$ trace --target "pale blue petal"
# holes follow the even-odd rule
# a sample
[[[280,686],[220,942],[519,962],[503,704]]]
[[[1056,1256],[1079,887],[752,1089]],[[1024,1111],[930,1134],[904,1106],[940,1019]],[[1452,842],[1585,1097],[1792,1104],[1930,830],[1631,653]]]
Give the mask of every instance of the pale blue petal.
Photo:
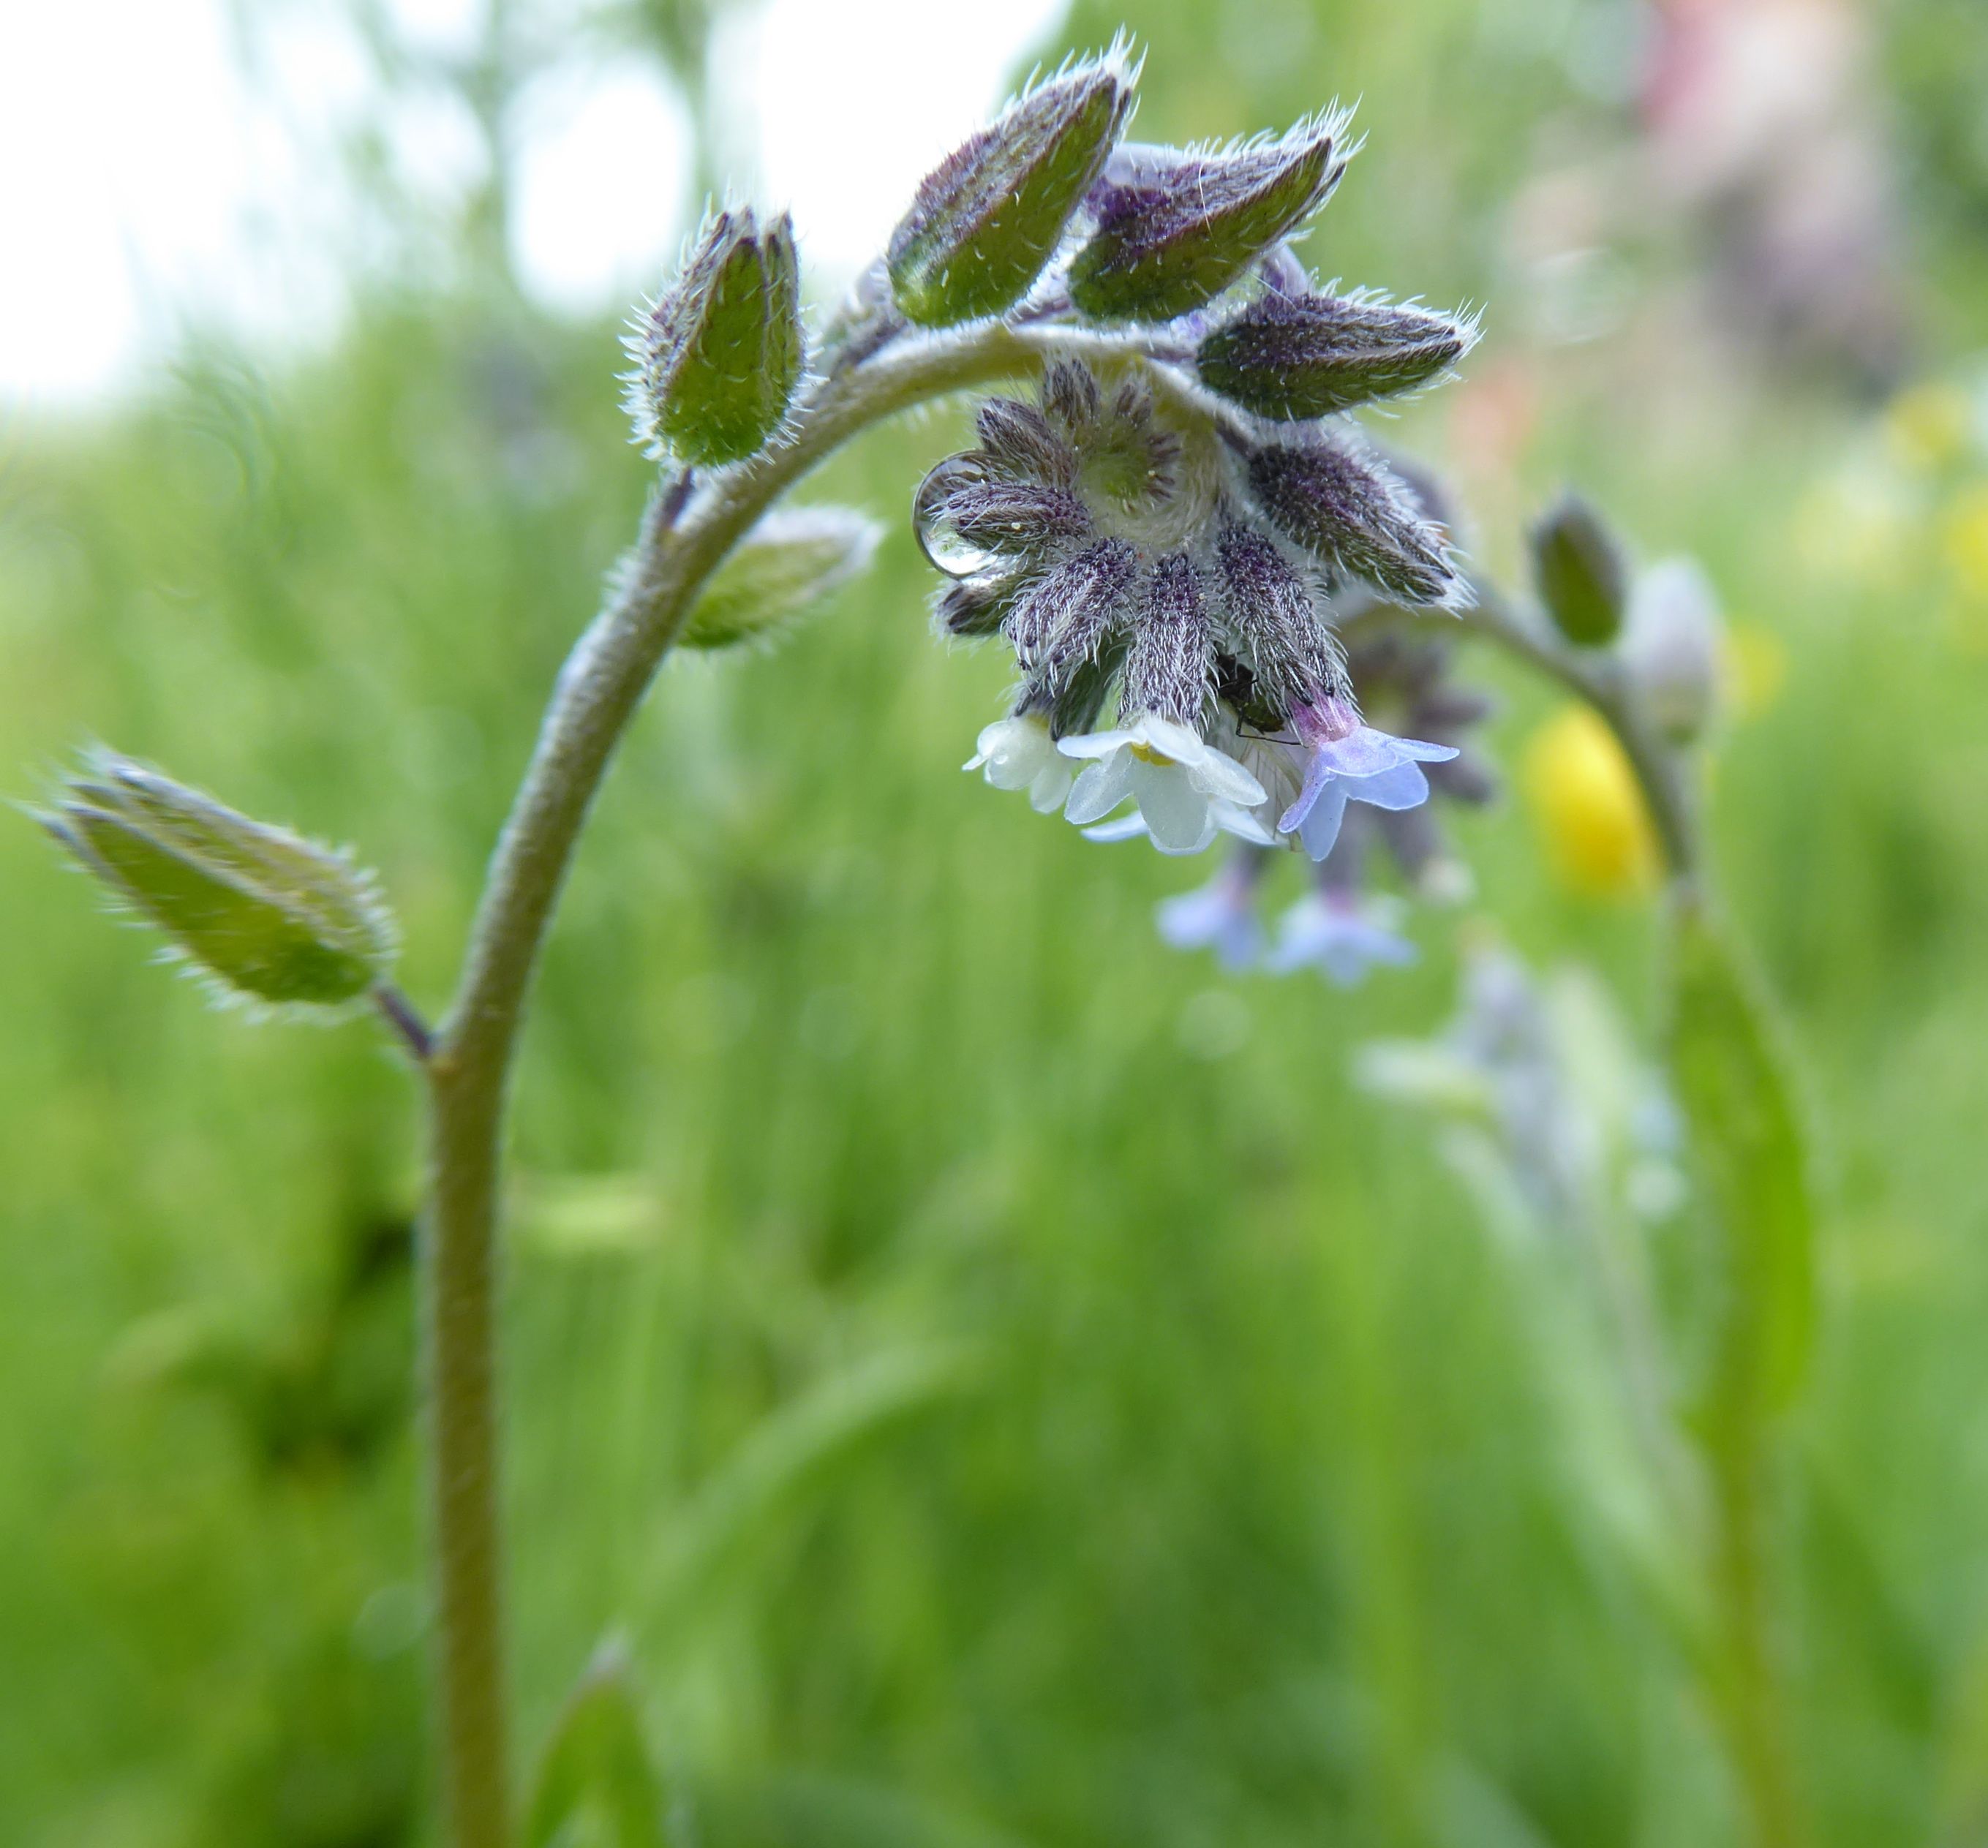
[[[1405,760],[1374,775],[1345,781],[1341,784],[1348,798],[1382,809],[1397,811],[1413,809],[1425,801],[1430,791],[1426,776],[1417,762]]]
[[[1339,836],[1347,805],[1348,784],[1336,778],[1326,785],[1307,813],[1303,813],[1297,831],[1304,850],[1314,862],[1322,862],[1329,856]]]

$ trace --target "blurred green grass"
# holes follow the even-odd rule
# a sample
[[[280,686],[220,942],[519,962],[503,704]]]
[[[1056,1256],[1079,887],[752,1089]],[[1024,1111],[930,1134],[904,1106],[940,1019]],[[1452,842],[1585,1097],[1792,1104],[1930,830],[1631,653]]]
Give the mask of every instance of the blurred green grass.
[[[920,468],[965,429],[954,410],[877,437],[810,487],[893,522],[874,573],[776,654],[668,669],[601,805],[545,970],[519,1089],[506,1304],[519,1694],[536,1735],[604,1630],[633,1630],[663,1753],[712,1843],[1693,1844],[1737,1839],[1716,1748],[1681,1663],[1563,1465],[1516,1289],[1423,1128],[1351,1088],[1347,1052],[1372,1035],[1423,1032],[1449,1011],[1456,921],[1422,917],[1422,965],[1355,994],[1216,975],[1156,944],[1151,904],[1199,874],[1137,850],[1094,849],[956,770],[1004,684],[999,663],[928,643],[925,574],[900,518]],[[0,828],[0,1838],[25,1843],[387,1845],[421,1839],[420,1600],[404,1263],[416,1190],[411,1086],[366,1030],[258,1032],[162,977],[22,823]],[[1572,354],[1506,497],[1523,510],[1571,473],[1654,550],[1689,548],[1789,664],[1778,698],[1733,733],[1716,780],[1719,859],[1804,1062],[1827,1181],[1822,1359],[1790,1444],[1800,1512],[1782,1539],[1800,1754],[1826,1843],[1922,1842],[1988,1796],[1988,1445],[1983,1445],[1988,877],[1988,657],[1957,647],[1908,557],[1858,577],[1799,554],[1800,510],[1864,420],[1791,388],[1716,404],[1678,441],[1628,430],[1593,353]],[[556,326],[490,303],[375,299],[334,352],[279,373],[198,345],[137,404],[88,422],[11,431],[0,562],[0,728],[16,795],[93,733],[258,811],[360,846],[401,912],[410,991],[438,1005],[546,686],[633,522],[645,485],[615,407],[613,329]],[[1331,271],[1441,296],[1492,292],[1492,256],[1461,227],[1520,176],[1526,86],[1503,87],[1436,136],[1476,29],[1469,8],[1428,8],[1420,37],[1373,19],[1302,61],[1196,55],[1200,15],[1154,20],[1144,133],[1205,133],[1306,106],[1315,63],[1365,91],[1373,143],[1330,217]],[[1461,824],[1485,913],[1532,959],[1596,961],[1648,1025],[1651,943],[1644,919],[1556,892],[1512,806]],[[1499,671],[1507,762],[1546,702]],[[1437,399],[1398,428],[1408,446],[1441,454],[1453,413]]]

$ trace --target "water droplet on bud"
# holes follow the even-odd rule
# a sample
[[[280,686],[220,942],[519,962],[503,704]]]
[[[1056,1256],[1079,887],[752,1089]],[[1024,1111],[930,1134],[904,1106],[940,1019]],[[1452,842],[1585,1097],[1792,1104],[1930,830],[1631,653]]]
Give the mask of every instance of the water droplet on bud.
[[[964,452],[942,460],[927,475],[915,497],[913,513],[914,535],[932,566],[948,576],[963,579],[999,563],[998,553],[961,532],[951,505],[957,489],[980,485],[987,478],[976,455]]]

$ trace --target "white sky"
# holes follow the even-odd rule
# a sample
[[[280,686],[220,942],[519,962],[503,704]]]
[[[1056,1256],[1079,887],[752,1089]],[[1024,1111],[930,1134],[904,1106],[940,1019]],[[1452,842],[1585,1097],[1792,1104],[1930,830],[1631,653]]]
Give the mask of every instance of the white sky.
[[[232,56],[222,0],[0,0],[0,400],[53,405],[100,396],[140,373],[191,315],[276,343],[321,334],[336,316],[347,200],[330,147],[369,105],[367,63],[332,5],[293,5],[278,14],[267,68],[247,79]],[[1015,66],[1062,14],[1064,0],[1006,0],[999,6],[938,0],[766,0],[726,26],[718,57],[724,110],[742,144],[729,157],[739,190],[772,206],[791,205],[810,274],[839,279],[879,247],[921,174],[1003,97]],[[517,259],[529,286],[547,305],[590,312],[654,287],[678,245],[685,151],[682,115],[665,90],[632,63],[622,67],[552,73],[529,96],[516,216]],[[479,154],[475,133],[441,92],[399,107],[385,125],[388,160],[418,195],[443,201],[474,182]],[[420,42],[445,50],[473,29],[482,0],[392,0],[393,9]]]

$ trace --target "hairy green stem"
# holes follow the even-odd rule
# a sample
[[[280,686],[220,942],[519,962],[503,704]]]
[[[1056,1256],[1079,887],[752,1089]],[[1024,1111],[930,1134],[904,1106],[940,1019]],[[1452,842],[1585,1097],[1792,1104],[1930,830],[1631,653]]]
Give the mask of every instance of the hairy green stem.
[[[777,498],[818,462],[867,427],[935,397],[1033,371],[1049,353],[1073,350],[1102,356],[1140,350],[1128,341],[991,325],[879,353],[872,360],[823,381],[800,408],[791,439],[715,478],[691,500],[677,490],[658,495],[604,608],[565,664],[485,884],[456,998],[423,1067],[430,1089],[429,1203],[425,1239],[424,1330],[431,1414],[431,1512],[437,1553],[443,1777],[449,1848],[510,1848],[512,1793],[508,1757],[499,1535],[495,1347],[496,1229],[505,1110],[525,1003],[536,961],[586,816],[617,746],[701,588],[715,568]]]

